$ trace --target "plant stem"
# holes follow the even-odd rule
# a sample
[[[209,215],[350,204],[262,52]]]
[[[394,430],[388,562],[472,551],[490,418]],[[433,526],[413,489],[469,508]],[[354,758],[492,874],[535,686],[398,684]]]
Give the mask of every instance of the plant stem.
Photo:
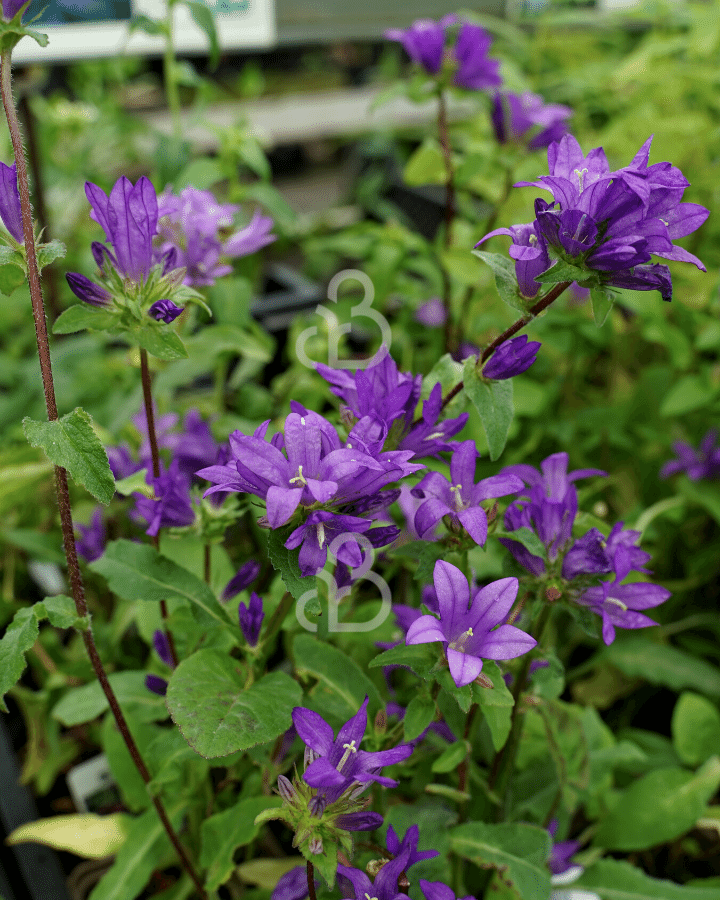
[[[146,349],[140,348],[141,378],[148,435],[151,451],[153,477],[157,479],[160,475],[160,462],[154,414],[154,407],[152,397],[152,382]],[[162,599],[159,604],[172,660],[175,668],[180,664],[172,633],[167,625],[168,613],[166,600]],[[153,537],[153,545],[159,552],[159,533]]]
[[[317,900],[314,881],[314,866],[308,859],[306,866],[309,900]]]
[[[447,117],[447,107],[444,93],[440,87],[438,96],[438,134],[445,166],[446,174],[445,225],[444,245],[446,250],[450,248],[452,237],[452,225],[455,215],[455,196],[454,175]],[[452,284],[449,273],[441,260],[440,265],[443,281],[443,304],[445,312],[444,339],[446,353],[455,350],[455,338],[452,315]]]
[[[571,282],[565,282],[554,285],[547,295],[535,303],[525,315],[518,320],[490,344],[482,353],[477,364],[478,368],[506,341],[527,325],[550,305],[570,286]],[[443,400],[441,407],[441,412],[463,388],[464,384],[461,380],[455,387],[451,389]]]
[[[501,801],[498,811],[498,821],[507,819],[511,778],[522,732],[523,720],[519,713],[522,693],[526,686],[532,661],[531,654],[525,654],[512,689],[514,703],[511,714],[511,727],[508,739],[502,749],[496,753],[489,779],[489,788],[496,791]],[[536,633],[539,646],[551,613],[552,603],[545,602],[531,631]]]
[[[204,580],[209,586],[211,583],[212,563],[211,558],[211,544],[207,543],[204,546]]]
[[[0,57],[0,87],[15,157],[21,206],[23,233],[31,298],[46,406],[49,422],[58,419],[44,306],[37,262],[24,149],[12,94],[11,73],[11,51],[5,50]],[[56,489],[64,547],[72,593],[78,615],[84,618],[89,616],[76,550],[66,469],[55,465]],[[147,785],[152,779],[128,726],[99,656],[90,624],[82,635],[89,658],[129,752],[143,780]],[[203,900],[207,897],[202,883],[176,833],[158,796],[152,796],[152,802],[184,866]]]

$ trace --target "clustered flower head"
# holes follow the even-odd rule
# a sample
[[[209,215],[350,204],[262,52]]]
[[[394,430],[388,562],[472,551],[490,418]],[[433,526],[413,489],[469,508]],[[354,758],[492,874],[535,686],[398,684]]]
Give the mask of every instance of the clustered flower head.
[[[616,523],[606,539],[596,527],[573,541],[573,530],[578,510],[578,498],[574,482],[581,478],[607,474],[600,470],[586,469],[567,473],[568,456],[565,452],[552,455],[543,461],[540,471],[526,464],[509,465],[504,471],[518,475],[528,485],[523,495],[509,506],[505,514],[505,527],[508,533],[524,527],[533,531],[545,547],[544,557],[533,554],[520,542],[507,538],[500,538],[501,543],[509,549],[519,564],[545,584],[578,605],[588,608],[602,618],[602,638],[607,645],[615,639],[615,627],[630,628],[646,627],[657,623],[638,611],[659,605],[671,595],[666,589],[648,582],[622,582],[633,571],[648,573],[644,567],[650,556],[636,545],[641,533],[623,528],[623,522]],[[614,579],[593,584],[605,575],[612,575]]]
[[[472,90],[484,90],[500,85],[499,61],[487,57],[493,39],[478,25],[465,20],[460,21],[456,15],[448,15],[437,21],[426,19],[418,20],[407,29],[391,29],[385,32],[386,38],[400,42],[412,60],[420,65],[431,75],[439,75],[445,65],[452,74],[453,84]],[[451,46],[446,49],[447,32],[459,24]]]
[[[248,225],[241,230],[234,230],[234,217],[241,207],[231,204],[219,204],[212,192],[188,186],[177,195],[167,189],[158,199],[160,253],[174,249],[177,254],[177,265],[185,269],[184,284],[194,286],[206,286],[214,284],[216,279],[228,274],[233,270],[226,259],[252,254],[277,238],[269,232],[273,225],[272,219],[256,211]]]
[[[366,443],[351,432],[346,443],[342,442],[335,428],[320,415],[293,403],[294,411],[286,418],[284,432],[266,440],[269,421],[260,426],[252,436],[236,431],[230,437],[230,455],[226,463],[203,468],[195,474],[214,484],[205,494],[230,491],[253,494],[266,502],[266,522],[272,530],[300,520],[285,542],[287,549],[299,549],[299,564],[302,575],[314,574],[325,566],[329,544],[340,535],[365,534],[374,547],[384,546],[396,538],[400,531],[394,526],[372,528],[371,514],[387,507],[397,498],[397,490],[386,490],[390,484],[421,469],[422,465],[410,462],[412,451],[383,451],[381,442]],[[360,545],[351,538],[338,549],[337,560],[354,568],[363,562]]]
[[[526,143],[529,150],[540,149],[560,140],[568,131],[565,122],[572,114],[572,108],[559,104],[545,104],[542,97],[529,91],[518,94],[508,91],[497,91],[494,96],[491,117],[496,137],[500,145],[511,142]]]
[[[511,257],[516,260],[516,272],[521,294],[529,299],[537,293],[535,278],[549,268],[556,259],[585,270],[587,278],[576,278],[583,286],[617,287],[639,290],[659,290],[664,300],[671,300],[673,286],[668,266],[651,262],[652,256],[692,263],[705,272],[702,262],[691,253],[673,244],[673,240],[690,234],[704,222],[710,212],[698,204],[680,202],[688,183],[679,169],[664,161],[648,166],[652,137],[646,141],[628,166],[612,172],[602,148],[594,148],[586,157],[574,137],[566,135],[548,148],[549,174],[533,182],[520,182],[515,186],[534,186],[551,192],[553,203],[538,197],[535,202],[535,219],[532,223],[496,229],[483,237],[476,247],[492,236],[502,234],[512,237]]]
[[[526,653],[536,645],[536,640],[514,626],[504,623],[516,598],[519,584],[517,578],[503,578],[479,589],[472,594],[467,579],[458,568],[440,559],[434,567],[434,583],[439,606],[440,618],[430,615],[422,615],[411,624],[406,636],[407,645],[442,641],[450,671],[456,686],[461,687],[471,683],[481,674],[484,659],[500,660],[513,659]]]

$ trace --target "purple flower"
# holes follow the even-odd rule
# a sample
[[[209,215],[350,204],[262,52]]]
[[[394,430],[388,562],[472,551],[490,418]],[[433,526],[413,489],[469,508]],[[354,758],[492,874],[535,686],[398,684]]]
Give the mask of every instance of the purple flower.
[[[261,568],[260,563],[255,560],[250,560],[241,567],[233,578],[226,585],[221,596],[222,601],[228,601],[247,588],[257,577]]]
[[[476,248],[490,238],[499,235],[506,235],[511,237],[513,241],[509,249],[509,256],[515,260],[515,270],[519,289],[522,296],[527,299],[532,299],[539,291],[540,283],[534,280],[536,276],[540,275],[549,268],[551,263],[546,244],[542,238],[536,230],[535,223],[509,226],[509,228],[498,228],[485,235],[475,246]]]
[[[548,862],[548,866],[554,875],[558,875],[567,871],[572,867],[571,858],[581,846],[580,841],[570,841],[554,842]],[[547,830],[553,839],[558,827],[558,823],[557,819],[552,819],[548,826]]]
[[[678,458],[665,463],[660,472],[660,477],[667,478],[674,474],[684,471],[691,480],[714,479],[720,477],[720,446],[718,446],[718,430],[714,428],[707,432],[697,449],[682,441],[677,441],[672,444],[673,449]]]
[[[231,233],[235,215],[240,208],[232,204],[219,204],[211,192],[187,186],[177,196],[166,190],[159,198],[159,215],[160,253],[174,249],[176,253],[176,264],[186,269],[184,284],[196,286],[213,285],[216,279],[230,273],[233,269],[223,259],[250,255],[277,238],[269,233],[273,221],[256,210],[251,221],[244,229]]]
[[[304,900],[308,895],[308,890],[307,871],[305,866],[298,866],[293,868],[283,875],[278,881],[272,893],[270,900]],[[314,878],[316,890],[320,887],[319,878]]]
[[[439,856],[439,852],[435,850],[418,851],[419,833],[419,827],[416,825],[411,826],[406,832],[401,842],[390,824],[387,833],[386,842],[388,851],[396,858],[406,852],[410,853],[405,867],[405,871],[418,862]]]
[[[481,505],[482,501],[515,493],[523,488],[523,483],[517,476],[501,474],[487,478],[475,483],[475,474],[477,451],[474,441],[468,440],[458,445],[451,458],[450,467],[450,481],[438,472],[429,472],[411,493],[425,499],[415,514],[414,528],[421,538],[432,530],[443,516],[449,516],[452,524],[459,529],[463,526],[477,544],[484,545],[487,537],[487,516]]]
[[[89,526],[79,524],[75,526],[81,536],[76,539],[76,552],[88,562],[92,562],[102,556],[107,540],[106,531],[102,519],[102,513],[100,508],[95,508]]]
[[[490,36],[478,25],[468,22],[463,22],[458,34],[454,52],[458,65],[454,80],[456,85],[473,90],[483,90],[500,84],[502,80],[499,73],[499,61],[491,59],[487,56],[492,40]]]
[[[174,663],[169,641],[165,632],[157,628],[153,633],[153,645],[156,652],[160,659],[169,667],[174,669]]]
[[[248,607],[243,601],[239,605],[238,611],[239,619],[239,624],[247,643],[254,648],[257,644],[261,627],[264,617],[263,602],[257,593],[252,591]]]
[[[8,231],[18,243],[23,244],[24,240],[22,225],[22,218],[20,200],[17,183],[17,173],[16,164],[9,166],[0,162],[0,218]],[[15,8],[9,17],[6,12],[5,18],[9,21],[24,3],[18,4],[4,0],[3,6],[4,12],[7,6]]]
[[[28,5],[28,0],[2,0],[3,17],[5,21],[11,21],[22,7]]]
[[[148,498],[138,493],[133,494],[135,501],[135,514],[144,518],[149,523],[145,534],[156,537],[161,527],[182,527],[192,524],[196,517],[190,501],[188,480],[180,473],[177,461],[173,461],[166,471],[161,464],[161,474],[155,479],[149,472],[146,478],[147,483],[153,486],[155,499]]]
[[[166,696],[168,685],[168,681],[160,676],[153,674],[148,674],[145,678],[145,687],[152,692],[161,696]]]
[[[469,684],[481,673],[484,659],[512,659],[524,654],[536,645],[536,641],[516,627],[502,623],[509,613],[518,592],[518,579],[504,578],[476,591],[471,601],[470,588],[466,578],[457,567],[439,559],[434,568],[434,582],[440,610],[440,620],[431,615],[423,615],[411,625],[406,638],[406,644],[425,643],[439,641],[443,642],[451,674],[457,687]]]
[[[417,20],[407,29],[390,29],[384,33],[387,39],[401,42],[405,50],[413,61],[421,65],[430,74],[437,75],[442,65],[447,26],[456,20],[455,16],[451,15],[445,17],[438,22],[428,19]]]
[[[366,532],[372,527],[372,521],[355,516],[343,515],[321,510],[317,510],[310,513],[306,521],[289,535],[285,545],[289,549],[301,548],[298,559],[301,575],[305,576],[313,574],[323,568],[327,560],[328,547],[336,537],[346,534],[358,534]],[[347,540],[338,551],[337,557],[338,561],[352,568],[358,568],[363,562],[363,553],[357,542]],[[399,530],[395,528],[394,535],[389,537],[388,544],[399,534]]]
[[[172,322],[184,311],[184,307],[180,307],[168,299],[162,299],[153,303],[148,310],[148,315],[157,321],[168,324]]]
[[[331,804],[349,788],[356,784],[365,785],[374,782],[390,787],[396,786],[397,782],[378,773],[383,766],[399,763],[411,755],[412,749],[407,743],[388,750],[376,752],[359,750],[367,725],[368,696],[366,696],[357,713],[342,726],[336,738],[331,727],[320,715],[309,709],[297,707],[292,712],[293,723],[301,739],[313,753],[314,759],[306,769],[303,777],[305,782],[312,787],[322,789],[321,801],[325,804]]]
[[[442,301],[439,297],[435,297],[420,306],[414,313],[414,318],[422,324],[428,327],[438,327],[444,325],[447,315],[445,307]]]
[[[401,854],[391,861],[384,863],[372,882],[366,873],[357,869],[342,865],[338,866],[338,875],[347,880],[353,888],[353,898],[347,897],[346,900],[365,900],[370,897],[374,900],[403,900],[407,895],[399,891],[398,879],[408,866],[409,850],[404,850]]]
[[[534,364],[541,343],[536,341],[528,342],[527,335],[522,335],[506,341],[498,347],[484,367],[482,371],[483,376],[490,379],[501,380],[511,378],[526,371]]]
[[[154,187],[146,177],[141,177],[135,186],[124,175],[114,185],[109,196],[95,184],[86,181],[85,191],[92,208],[91,217],[100,224],[105,232],[107,242],[112,244],[113,252],[101,247],[102,251],[120,274],[136,282],[146,278],[154,261],[152,241],[157,231],[158,215],[158,204]]]
[[[442,882],[432,882],[422,879],[418,882],[426,900],[457,900],[453,890]],[[464,900],[474,900],[476,899],[469,895],[461,899]]]
[[[105,288],[94,283],[80,273],[66,273],[66,279],[70,288],[78,298],[87,303],[98,308],[106,308],[110,307],[112,299],[111,295]]]
[[[495,93],[492,112],[492,122],[498,142],[502,144],[512,141],[519,142],[526,142],[531,150],[538,149],[560,140],[567,131],[565,120],[572,115],[572,108],[557,104],[545,104],[541,97],[528,91],[520,95],[510,92],[499,92]]]

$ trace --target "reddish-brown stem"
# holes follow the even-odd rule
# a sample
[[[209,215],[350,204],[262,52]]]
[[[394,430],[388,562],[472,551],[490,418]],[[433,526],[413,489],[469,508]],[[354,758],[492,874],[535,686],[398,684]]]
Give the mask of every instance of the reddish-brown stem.
[[[151,451],[153,477],[158,478],[160,474],[160,467],[159,452],[152,397],[152,382],[146,349],[140,348],[141,378],[148,435]],[[161,614],[172,660],[175,668],[179,661],[172,633],[167,625],[168,613],[167,605],[165,600],[160,600]],[[153,545],[159,552],[159,534],[153,537]]]
[[[526,314],[518,320],[490,344],[482,353],[477,364],[479,368],[498,348],[502,344],[527,325],[557,299],[563,291],[569,287],[572,282],[562,282],[554,285],[547,295],[534,304]],[[463,388],[464,384],[461,380],[444,398],[441,407],[442,412]]]
[[[306,865],[307,877],[309,900],[317,900],[314,881],[314,867],[312,863],[308,860]]]
[[[26,163],[20,130],[12,93],[11,76],[11,51],[2,51],[0,62],[0,90],[9,128],[16,163],[28,277],[48,420],[55,421],[58,417],[43,300],[36,254]],[[79,616],[87,617],[88,609],[75,544],[74,531],[66,469],[55,466],[56,488],[63,540],[72,594]],[[146,784],[150,782],[151,776],[140,754],[109,681],[96,647],[90,624],[82,633],[87,653],[133,761]],[[155,796],[151,800],[185,868],[202,898],[207,899],[204,887],[176,833],[159,798]]]
[[[452,238],[452,225],[455,214],[455,197],[454,174],[447,116],[447,107],[444,93],[441,88],[438,97],[438,132],[446,173],[445,222],[445,232],[444,241],[445,249],[450,249]],[[446,352],[452,352],[455,348],[455,332],[453,327],[452,308],[452,282],[446,269],[441,261],[441,268],[443,280],[443,304],[445,312],[444,339]]]
[[[204,579],[208,586],[211,582],[212,567],[211,554],[211,545],[207,542],[204,546]]]

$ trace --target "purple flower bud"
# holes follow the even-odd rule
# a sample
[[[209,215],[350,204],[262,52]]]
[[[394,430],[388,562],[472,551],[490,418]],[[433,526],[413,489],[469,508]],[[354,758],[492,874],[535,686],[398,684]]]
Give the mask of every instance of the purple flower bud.
[[[279,774],[277,782],[278,792],[282,798],[284,800],[289,803],[293,802],[296,796],[296,792],[290,780],[285,775]]]
[[[168,299],[162,299],[152,304],[147,313],[157,321],[161,321],[168,324],[175,320],[184,310],[184,307],[179,307]]]
[[[66,279],[70,288],[79,299],[89,304],[98,308],[110,307],[111,302],[111,295],[107,290],[91,281],[83,275],[78,273],[66,273]]]
[[[2,0],[3,19],[8,22],[12,20],[20,9],[28,4],[28,0]]]
[[[261,565],[255,560],[250,560],[240,568],[236,574],[227,584],[221,596],[221,601],[228,601],[250,586],[257,577],[260,571]]]
[[[21,244],[24,242],[21,213],[21,207],[17,184],[17,176],[16,163],[11,166],[0,163],[0,218],[10,234]],[[15,6],[14,11],[10,17],[15,13],[21,4],[11,3],[7,0],[3,0],[3,11],[8,6]]]
[[[441,68],[445,41],[445,27],[454,20],[455,16],[447,16],[439,22],[427,19],[421,19],[414,22],[407,30],[392,29],[385,32],[385,37],[390,40],[399,41],[412,60],[421,65],[431,74],[437,74]]]
[[[245,603],[241,602],[238,609],[239,621],[243,634],[249,645],[253,647],[257,644],[261,626],[264,618],[263,605],[262,600],[257,593],[252,592],[249,605],[246,607]]]
[[[496,380],[503,380],[511,378],[526,371],[535,361],[541,343],[536,341],[528,342],[527,335],[522,335],[504,342],[494,353],[483,369],[482,373],[484,377]]]
[[[86,561],[91,562],[99,558],[103,554],[107,538],[105,529],[103,524],[101,511],[98,507],[94,512],[89,526],[78,524],[74,527],[80,532],[80,537],[76,539],[76,549],[78,554],[83,557]]]
[[[168,684],[167,680],[159,676],[152,674],[148,674],[145,679],[145,685],[147,689],[161,696],[165,696],[167,690]]]
[[[168,638],[164,631],[158,629],[153,632],[153,645],[157,654],[164,663],[174,669],[174,664]]]

